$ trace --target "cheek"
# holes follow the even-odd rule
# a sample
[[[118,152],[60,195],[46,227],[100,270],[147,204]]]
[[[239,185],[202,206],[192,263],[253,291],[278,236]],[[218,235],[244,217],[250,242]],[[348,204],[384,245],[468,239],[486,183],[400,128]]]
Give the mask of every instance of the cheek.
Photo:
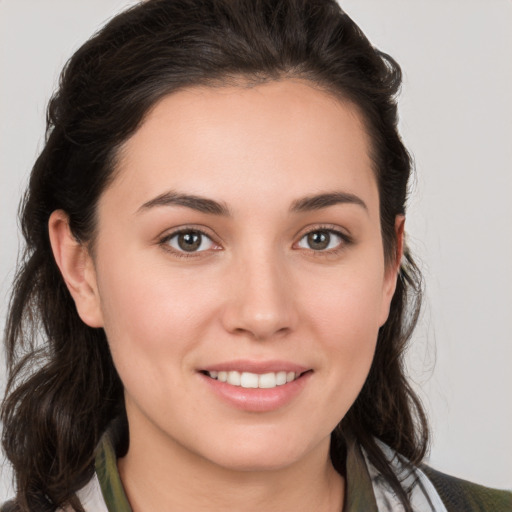
[[[376,317],[378,309],[378,301],[367,294],[362,294],[360,289],[352,290],[347,287],[330,301],[316,302],[321,311],[317,316],[317,328],[323,332],[320,338],[326,340],[327,347],[325,353],[329,355],[336,366],[335,370],[344,375],[345,385],[355,380],[354,384],[357,388],[365,379],[373,358],[379,327],[379,323]]]
[[[177,272],[160,265],[126,257],[121,261],[105,261],[104,268],[110,269],[103,273],[100,269],[98,282],[105,330],[116,365],[120,375],[125,367],[131,371],[133,367],[145,365],[153,372],[158,372],[159,363],[172,361],[179,365],[182,360],[181,355],[190,351],[199,343],[205,322],[211,315],[211,299],[198,280],[186,273]]]
[[[326,390],[331,390],[330,396],[326,396],[325,405],[333,409],[333,418],[336,423],[344,416],[358,395],[367,377],[374,355],[380,323],[380,314],[383,299],[382,286],[382,278],[379,271],[372,274],[370,268],[369,272],[341,272],[336,279],[325,280],[322,293],[319,287],[309,288],[307,308],[310,320],[310,325],[313,330],[312,336],[323,343],[318,352],[322,360],[322,366],[328,369]],[[311,289],[316,289],[317,293],[311,293]]]
[[[383,287],[383,271],[379,268],[373,268],[361,264],[361,268],[343,268],[338,272],[323,276],[316,276],[316,282],[308,282],[302,295],[307,301],[305,306],[318,328],[331,333],[341,343],[345,342],[350,345],[351,340],[355,343],[362,343],[369,338],[373,339],[373,334],[377,333],[381,322],[381,312],[386,299]]]

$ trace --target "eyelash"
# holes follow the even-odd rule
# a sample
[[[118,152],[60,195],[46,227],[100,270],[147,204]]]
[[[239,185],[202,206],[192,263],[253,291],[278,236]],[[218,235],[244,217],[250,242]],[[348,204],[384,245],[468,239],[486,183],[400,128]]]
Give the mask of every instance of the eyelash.
[[[323,232],[339,237],[341,240],[337,247],[325,250],[305,249],[310,251],[315,257],[326,256],[336,256],[346,248],[346,246],[353,243],[352,238],[348,235],[331,226],[325,225],[321,225],[307,231],[302,234],[299,239],[294,245],[300,243],[304,238],[313,233]],[[195,233],[210,240],[213,244],[217,244],[210,235],[203,230],[195,227],[186,227],[175,231],[162,237],[157,243],[168,251],[173,253],[174,256],[185,259],[200,257],[201,253],[209,251],[208,250],[187,252],[178,250],[169,245],[170,241],[181,234]]]
[[[203,230],[195,227],[185,227],[177,230],[164,236],[158,241],[159,245],[163,247],[167,251],[171,252],[175,257],[186,259],[199,257],[202,253],[208,251],[195,251],[191,252],[181,251],[174,248],[170,246],[169,242],[174,238],[182,234],[195,233],[210,240],[214,244],[216,244],[211,235],[210,235]]]
[[[298,242],[296,244],[301,242],[306,237],[311,234],[321,232],[328,233],[330,236],[334,235],[340,238],[340,243],[334,248],[323,250],[319,250],[309,249],[312,256],[316,257],[337,256],[350,245],[353,244],[353,240],[351,236],[341,231],[334,226],[330,225],[320,225],[308,230],[301,235]]]

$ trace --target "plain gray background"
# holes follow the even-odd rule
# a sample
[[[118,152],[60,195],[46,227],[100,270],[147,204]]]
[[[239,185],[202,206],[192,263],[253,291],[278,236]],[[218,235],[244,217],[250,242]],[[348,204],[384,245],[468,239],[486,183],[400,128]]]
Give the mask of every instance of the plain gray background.
[[[512,2],[508,0],[343,0],[339,1],[376,46],[391,54],[404,68],[404,85],[400,103],[401,127],[405,142],[415,157],[418,175],[409,206],[407,225],[409,241],[421,263],[427,286],[425,310],[409,356],[409,372],[429,412],[433,433],[430,463],[440,470],[491,486],[512,488],[512,398],[512,338],[511,334],[512,296],[512,98]],[[45,107],[65,61],[101,24],[125,6],[136,2],[124,0],[0,0],[0,324],[4,324],[8,290],[13,276],[19,239],[16,223],[17,205],[33,162],[43,143]],[[0,458],[0,501],[12,493],[8,465]]]

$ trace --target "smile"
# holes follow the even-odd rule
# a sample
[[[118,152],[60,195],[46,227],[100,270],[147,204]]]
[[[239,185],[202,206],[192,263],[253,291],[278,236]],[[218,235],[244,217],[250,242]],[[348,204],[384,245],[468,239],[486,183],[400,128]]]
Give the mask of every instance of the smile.
[[[307,384],[315,371],[311,368],[286,361],[271,360],[273,361],[235,360],[215,364],[198,372],[209,389],[224,402],[242,411],[264,413],[274,411],[291,403],[296,399]]]
[[[260,374],[248,372],[230,371],[209,371],[205,373],[211,378],[237,387],[248,388],[253,388],[268,389],[283,385],[292,382],[298,378],[302,374],[290,371],[267,372],[269,373]]]

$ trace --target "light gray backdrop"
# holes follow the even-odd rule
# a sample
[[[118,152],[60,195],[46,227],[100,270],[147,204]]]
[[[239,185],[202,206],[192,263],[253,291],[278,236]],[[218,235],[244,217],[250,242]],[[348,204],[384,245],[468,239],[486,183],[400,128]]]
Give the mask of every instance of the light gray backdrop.
[[[401,104],[401,126],[405,141],[415,157],[418,175],[408,215],[409,239],[425,273],[427,289],[426,308],[409,357],[410,374],[425,401],[434,431],[430,463],[441,470],[491,486],[512,488],[512,410],[510,397],[512,389],[512,269],[512,98],[512,2],[508,0],[341,0],[342,5],[375,44],[396,58],[406,72]],[[43,141],[45,107],[65,60],[106,20],[133,0],[0,0],[0,325],[4,324],[8,289],[13,276],[19,239],[15,220],[17,205],[30,169]],[[11,493],[9,467],[0,459],[0,501]],[[0,381],[5,377],[2,363]]]

